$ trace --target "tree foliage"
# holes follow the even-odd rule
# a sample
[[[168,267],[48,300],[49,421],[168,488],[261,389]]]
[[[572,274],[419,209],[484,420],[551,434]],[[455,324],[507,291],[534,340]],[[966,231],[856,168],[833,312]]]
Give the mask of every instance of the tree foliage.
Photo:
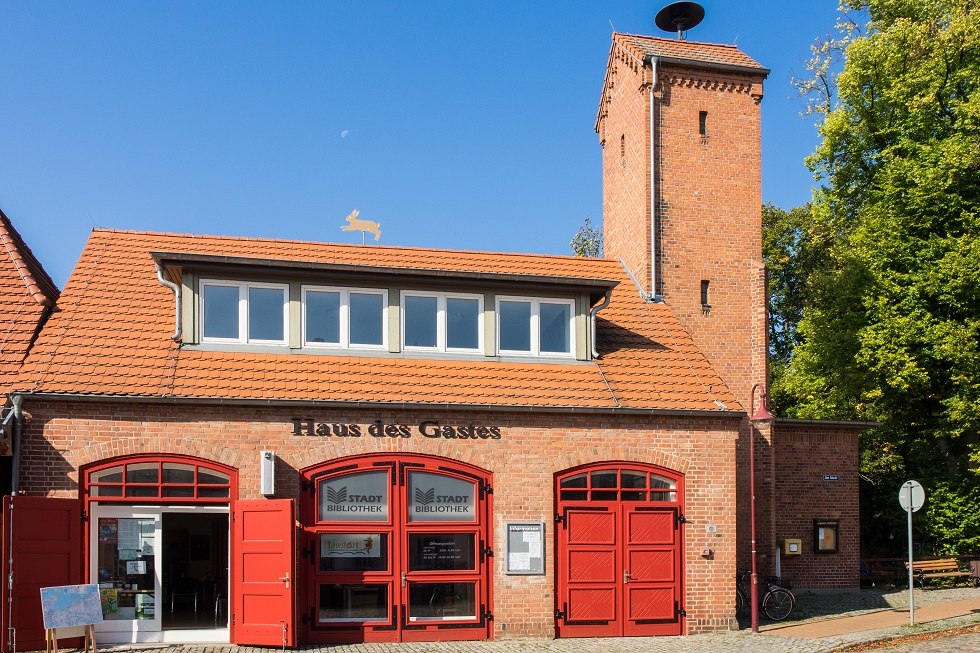
[[[571,240],[570,245],[575,256],[594,258],[602,256],[602,234],[601,230],[593,226],[589,217],[586,217],[582,225],[575,234]]]
[[[980,136],[980,4],[973,0],[844,0],[842,7],[865,15],[868,24],[861,30],[852,20],[842,20],[840,36],[816,47],[811,80],[801,88],[817,95],[810,108],[820,116],[821,144],[807,162],[822,183],[810,208],[806,246],[819,257],[805,282],[805,307],[793,338],[797,345],[776,385],[793,417],[872,419],[882,425],[865,436],[862,474],[893,504],[903,476],[921,478],[928,489],[941,487],[947,508],[933,510],[923,527],[925,537],[937,540],[951,533],[938,516],[951,512],[955,497],[971,496],[980,483]],[[843,54],[843,66],[834,78],[834,56]],[[980,538],[980,523],[961,538]]]

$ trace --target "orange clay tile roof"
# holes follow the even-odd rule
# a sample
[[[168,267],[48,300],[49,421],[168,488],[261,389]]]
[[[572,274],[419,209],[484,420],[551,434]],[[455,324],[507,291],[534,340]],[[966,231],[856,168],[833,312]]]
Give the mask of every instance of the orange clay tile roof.
[[[21,392],[127,396],[172,399],[353,402],[507,408],[689,410],[721,411],[715,400],[736,411],[741,408],[665,304],[644,304],[616,260],[369,246],[94,230],[52,316],[22,370],[17,389]],[[420,269],[478,273],[503,273],[618,281],[610,306],[598,314],[598,340],[602,360],[596,363],[540,363],[471,358],[457,360],[226,351],[181,347],[171,340],[175,322],[173,293],[157,281],[152,251],[341,264],[353,262],[399,270]]]
[[[58,298],[57,288],[6,216],[0,210],[0,313],[3,317],[0,321],[0,392],[5,392],[28,352],[37,330],[48,311]]]
[[[639,57],[652,56],[710,64],[718,64],[756,69],[762,73],[768,73],[767,69],[741,51],[734,45],[725,45],[628,34],[616,33],[612,39]]]

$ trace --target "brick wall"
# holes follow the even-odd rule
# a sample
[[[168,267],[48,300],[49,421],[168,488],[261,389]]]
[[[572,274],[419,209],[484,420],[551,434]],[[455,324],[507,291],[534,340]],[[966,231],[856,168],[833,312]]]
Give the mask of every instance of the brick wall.
[[[491,527],[496,551],[505,551],[505,521],[546,521],[546,576],[506,576],[504,555],[494,557],[493,604],[495,637],[554,636],[554,473],[598,461],[636,461],[659,465],[686,474],[685,537],[687,632],[692,633],[731,628],[734,603],[732,581],[735,572],[734,453],[738,422],[730,418],[595,416],[534,414],[356,411],[223,407],[187,405],[28,401],[24,405],[30,416],[24,429],[21,487],[29,495],[77,497],[80,466],[113,457],[141,453],[180,453],[223,463],[239,470],[239,499],[259,499],[259,449],[272,449],[277,455],[277,497],[298,496],[298,470],[333,459],[370,452],[414,452],[463,461],[494,473],[493,515]],[[325,422],[369,424],[375,420],[412,425],[426,418],[457,424],[493,424],[501,427],[501,440],[454,440],[421,438],[379,438],[299,437],[291,435],[293,416]],[[703,545],[714,551],[708,559],[699,555]],[[718,533],[709,535],[707,525],[715,525]]]
[[[798,556],[782,556],[782,574],[792,579],[796,588],[859,588],[860,545],[858,428],[853,425],[823,423],[779,421],[775,426],[776,485],[779,489],[775,503],[775,537],[780,538],[798,538],[802,540],[802,553]],[[839,521],[839,553],[814,553],[814,519]]]

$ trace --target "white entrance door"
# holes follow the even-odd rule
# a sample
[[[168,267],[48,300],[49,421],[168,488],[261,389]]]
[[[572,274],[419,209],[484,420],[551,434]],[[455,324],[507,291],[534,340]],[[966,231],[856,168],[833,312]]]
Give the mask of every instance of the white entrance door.
[[[90,533],[90,578],[99,585],[102,598],[104,622],[96,626],[98,641],[108,643],[171,642],[229,642],[227,621],[215,619],[215,627],[188,629],[164,628],[162,617],[165,610],[172,609],[173,590],[163,586],[166,534],[164,530],[164,513],[197,513],[228,514],[228,507],[194,506],[181,507],[159,506],[102,506],[93,503]],[[194,596],[195,608],[202,611],[217,609],[204,603],[205,597]],[[226,586],[223,595],[228,596]]]

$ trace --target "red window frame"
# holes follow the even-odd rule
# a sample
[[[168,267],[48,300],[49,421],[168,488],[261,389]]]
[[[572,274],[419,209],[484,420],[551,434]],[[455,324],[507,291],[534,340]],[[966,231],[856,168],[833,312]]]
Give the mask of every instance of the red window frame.
[[[489,531],[492,513],[490,483],[492,476],[489,472],[457,461],[415,454],[381,454],[335,460],[304,470],[301,513],[304,535],[303,549],[309,552],[305,605],[300,611],[308,611],[305,642],[372,642],[489,639],[491,634],[489,611],[492,604],[491,579],[493,566],[489,551],[491,545]],[[354,474],[384,471],[388,476],[388,515],[386,520],[319,521],[322,482]],[[409,478],[412,472],[434,474],[474,484],[476,514],[472,521],[412,521],[408,518]],[[317,623],[320,584],[387,585],[389,613],[385,620]],[[380,533],[387,537],[386,566],[381,571],[321,571],[319,567],[321,535]],[[476,615],[471,619],[444,621],[410,618],[409,596],[412,586],[431,584],[456,583],[473,585]],[[473,537],[473,569],[448,571],[410,570],[409,536],[427,534],[457,533]]]
[[[227,505],[237,497],[238,491],[237,469],[196,457],[177,455],[137,455],[111,458],[81,469],[83,495],[87,504],[92,502],[105,503],[198,504],[212,504]],[[194,482],[187,483],[163,482],[165,464],[178,464],[193,467]],[[135,482],[127,480],[127,468],[132,465],[156,465],[156,482]],[[121,481],[113,482],[92,480],[96,474],[115,468],[120,467]],[[227,477],[227,483],[200,483],[201,471],[216,473]],[[94,494],[95,488],[119,488],[119,495]],[[129,488],[145,490],[156,489],[154,494],[126,496]],[[164,493],[168,490],[190,490],[193,496],[169,496]],[[227,496],[206,496],[207,492],[213,492],[217,490],[227,490]]]

